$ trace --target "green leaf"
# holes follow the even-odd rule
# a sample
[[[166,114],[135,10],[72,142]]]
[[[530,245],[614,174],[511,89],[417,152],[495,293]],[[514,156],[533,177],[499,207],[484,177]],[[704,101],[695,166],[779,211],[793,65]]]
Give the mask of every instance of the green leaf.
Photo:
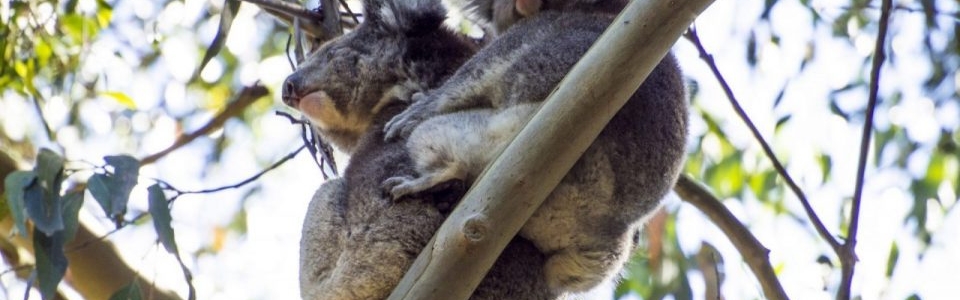
[[[66,194],[63,198],[63,205],[64,239],[65,244],[72,241],[79,226],[79,212],[84,199],[84,193],[81,191],[76,191]]]
[[[189,289],[188,290],[188,299],[192,300],[196,298],[195,288],[192,284],[192,276],[189,270],[183,262],[178,252],[177,245],[174,236],[174,232],[171,226],[172,220],[167,200],[159,184],[154,184],[148,188],[148,200],[149,212],[151,213],[155,229],[158,235],[158,238],[166,250],[177,258]]]
[[[116,291],[108,300],[141,300],[142,296],[140,288],[136,280]]]
[[[41,149],[38,155],[37,164],[34,171],[37,175],[37,179],[24,191],[24,202],[28,216],[33,220],[37,229],[49,236],[55,232],[63,229],[63,223],[61,207],[60,189],[63,177],[63,159],[55,153],[47,149]]]
[[[104,211],[106,215],[113,219],[119,228],[122,224],[122,218],[125,213],[130,194],[132,190],[136,185],[139,174],[139,168],[140,164],[137,159],[126,155],[119,156],[108,156],[104,158],[108,165],[113,167],[113,172],[106,174],[94,174],[88,181],[87,186],[91,193]]]
[[[178,256],[177,246],[174,237],[174,232],[171,226],[172,219],[167,201],[162,189],[159,184],[154,184],[148,188],[149,210],[153,218],[154,226],[160,241],[168,252]]]
[[[197,70],[196,74],[200,74],[208,62],[219,53],[225,43],[231,27],[234,18],[239,8],[241,2],[234,0],[225,0],[225,4],[223,10],[221,11],[220,26],[216,35],[207,50]]]
[[[822,178],[823,183],[826,183],[830,177],[830,174],[832,174],[832,159],[829,155],[817,154],[817,160],[820,166],[822,173]]]
[[[49,43],[48,43],[43,39],[38,39],[35,45],[35,50],[36,56],[42,67],[44,63],[49,61],[53,54],[53,51]]]
[[[100,28],[105,28],[109,25],[112,15],[112,8],[110,4],[103,0],[97,0],[97,4],[98,8],[96,14],[97,22]]]
[[[778,119],[775,126],[775,130],[779,131],[783,125],[787,123],[792,117],[792,115],[787,115]]]
[[[38,283],[42,299],[53,299],[56,294],[56,288],[62,279],[67,267],[68,262],[63,250],[64,240],[64,233],[59,231],[50,236],[44,234],[40,234],[39,230],[35,230],[34,235],[34,250],[36,258],[36,267]]]
[[[25,221],[24,190],[36,180],[36,174],[32,171],[16,171],[9,174],[5,179],[5,191],[8,207],[14,222],[14,228],[15,232],[19,232],[21,236],[26,236],[27,231]]]
[[[111,202],[112,200],[109,184],[110,180],[105,174],[94,174],[89,179],[87,183],[87,188],[104,211],[107,216],[112,218],[113,216],[110,209],[112,206]]]
[[[715,189],[720,196],[724,197],[728,197],[741,192],[744,184],[744,172],[741,163],[741,155],[735,154],[724,158],[717,164],[706,168],[704,175],[704,179],[709,186]]]
[[[89,31],[92,26],[90,26],[89,20],[78,14],[70,14],[60,18],[60,23],[67,35],[72,43],[78,44],[83,42],[88,35],[89,37]]]
[[[36,170],[37,174],[41,181],[42,185],[45,189],[52,188],[56,185],[57,187],[62,174],[64,161],[63,158],[49,149],[43,148],[38,154]],[[55,191],[59,193],[59,190]]]
[[[894,270],[899,257],[899,250],[895,241],[891,246],[890,252],[888,257],[886,273],[885,273],[887,278],[891,277]]]
[[[110,98],[114,100],[120,104],[131,110],[137,110],[136,104],[131,97],[121,92],[110,91],[112,92],[101,92],[100,95]]]

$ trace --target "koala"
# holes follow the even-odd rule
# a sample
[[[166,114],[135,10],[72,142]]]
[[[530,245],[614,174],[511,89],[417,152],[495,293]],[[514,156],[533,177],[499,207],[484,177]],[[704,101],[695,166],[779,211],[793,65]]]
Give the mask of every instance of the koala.
[[[326,43],[307,58],[300,68],[285,80],[282,93],[284,103],[301,111],[333,145],[351,156],[343,176],[327,181],[318,189],[309,205],[303,227],[300,254],[300,286],[302,299],[354,300],[386,298],[445,219],[451,206],[464,194],[463,186],[451,185],[399,202],[392,201],[382,193],[381,182],[392,176],[415,176],[414,166],[403,141],[384,141],[383,124],[407,106],[413,94],[437,87],[476,51],[472,43],[440,26],[446,12],[441,5],[425,1],[399,0],[364,0],[366,17],[362,24],[346,35]],[[543,272],[546,256],[529,241],[518,237],[511,241],[470,299],[558,299],[561,295],[548,288]]]
[[[560,292],[578,292],[587,290],[614,276],[630,256],[633,235],[674,184],[681,168],[687,134],[687,103],[681,73],[673,56],[668,54],[608,124],[556,188],[520,230],[518,235],[529,240],[548,257],[544,270],[547,282],[553,290]],[[384,181],[384,188],[396,200],[448,182],[464,181],[469,186],[519,129],[501,124],[526,124],[532,113],[518,114],[513,110],[542,102],[612,21],[615,15],[598,8],[578,10],[579,5],[602,2],[583,0],[553,1],[545,0],[540,7],[541,11],[519,20],[476,54],[438,88],[429,90],[414,98],[413,104],[385,125],[386,138],[407,137],[407,147],[417,167],[417,176],[397,175]],[[491,120],[487,126],[460,126],[436,124],[467,124],[478,123],[463,114],[482,110]],[[492,0],[460,1],[488,7],[473,8],[480,12],[497,12],[496,5],[513,1]],[[519,118],[513,121],[493,120],[512,117]],[[471,132],[463,128],[488,131]]]

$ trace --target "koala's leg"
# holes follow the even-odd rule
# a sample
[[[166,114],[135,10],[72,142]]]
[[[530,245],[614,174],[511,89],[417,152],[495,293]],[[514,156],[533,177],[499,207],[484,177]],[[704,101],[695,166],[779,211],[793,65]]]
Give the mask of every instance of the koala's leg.
[[[570,292],[581,292],[589,290],[614,276],[620,269],[630,256],[631,243],[624,237],[615,241],[606,241],[602,244],[594,244],[600,248],[583,248],[576,246],[565,248],[558,252],[552,254],[548,259],[544,267],[545,276],[550,287],[557,291]]]
[[[618,217],[623,207],[615,204],[616,183],[610,159],[604,151],[591,146],[520,231],[520,235],[533,241],[541,251],[548,254],[548,259],[544,267],[545,278],[552,288],[560,292],[579,292],[588,290],[613,277],[629,257],[633,239],[632,221],[625,221]]]
[[[445,163],[443,167],[438,168],[431,170],[425,172],[418,177],[391,177],[384,181],[383,185],[384,191],[390,194],[391,198],[395,201],[409,195],[414,195],[425,191],[432,190],[441,185],[453,181],[462,181],[466,179],[466,172],[455,163]]]

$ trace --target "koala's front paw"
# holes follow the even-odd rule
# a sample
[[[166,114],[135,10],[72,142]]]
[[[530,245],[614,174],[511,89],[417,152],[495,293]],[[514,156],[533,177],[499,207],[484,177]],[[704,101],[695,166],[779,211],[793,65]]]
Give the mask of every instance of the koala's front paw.
[[[408,137],[414,128],[432,115],[432,109],[421,99],[414,98],[415,103],[399,114],[393,117],[384,127],[385,138],[386,142],[399,137]],[[417,93],[415,97],[422,94]]]
[[[408,187],[413,179],[412,177],[404,176],[395,176],[387,179],[382,182],[381,187],[384,197],[390,198],[391,200],[396,201],[412,192],[410,192]]]

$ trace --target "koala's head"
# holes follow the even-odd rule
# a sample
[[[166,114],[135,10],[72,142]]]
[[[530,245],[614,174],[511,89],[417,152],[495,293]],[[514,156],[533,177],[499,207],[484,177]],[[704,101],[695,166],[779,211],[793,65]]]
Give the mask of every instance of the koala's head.
[[[443,27],[446,12],[437,0],[389,0],[385,1],[365,0],[364,5],[364,21],[354,30],[319,47],[285,81],[283,87],[283,103],[301,111],[319,130],[321,134],[337,147],[349,153],[361,136],[376,122],[385,122],[391,116],[380,116],[383,109],[394,104],[407,102],[413,93],[437,86],[475,52],[473,45],[462,37]]]

